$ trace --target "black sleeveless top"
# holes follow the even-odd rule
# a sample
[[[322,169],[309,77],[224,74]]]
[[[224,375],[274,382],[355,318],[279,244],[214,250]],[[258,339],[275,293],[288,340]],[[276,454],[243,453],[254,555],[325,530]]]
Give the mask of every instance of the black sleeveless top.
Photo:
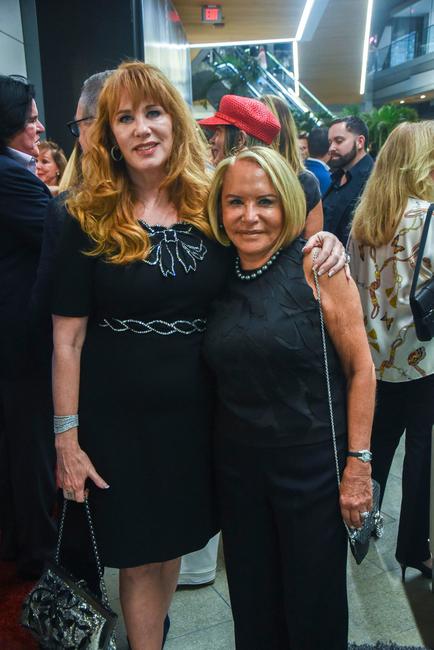
[[[329,410],[324,371],[318,304],[304,276],[302,248],[305,242],[300,237],[282,252],[265,273],[252,281],[244,281],[237,278],[234,271],[222,298],[214,302],[209,316],[204,345],[205,358],[216,376],[219,400],[217,412],[217,434],[244,444],[260,446],[287,446],[318,443],[331,439]],[[336,436],[346,435],[346,384],[340,362],[331,340],[327,337],[328,358],[333,397]]]

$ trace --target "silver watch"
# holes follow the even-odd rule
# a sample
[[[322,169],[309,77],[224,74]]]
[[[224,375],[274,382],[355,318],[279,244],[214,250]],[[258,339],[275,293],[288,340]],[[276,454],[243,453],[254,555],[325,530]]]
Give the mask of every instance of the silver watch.
[[[373,461],[372,460],[372,455],[371,451],[366,449],[363,449],[359,451],[349,451],[347,452],[347,456],[358,458],[360,460],[365,463]]]

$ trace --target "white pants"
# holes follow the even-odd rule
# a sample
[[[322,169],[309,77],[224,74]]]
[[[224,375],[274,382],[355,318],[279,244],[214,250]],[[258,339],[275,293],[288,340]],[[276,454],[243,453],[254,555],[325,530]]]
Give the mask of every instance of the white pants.
[[[206,583],[214,580],[216,574],[217,558],[220,536],[220,532],[217,535],[210,539],[206,546],[202,549],[191,553],[182,557],[181,567],[178,584],[183,585],[193,585]]]

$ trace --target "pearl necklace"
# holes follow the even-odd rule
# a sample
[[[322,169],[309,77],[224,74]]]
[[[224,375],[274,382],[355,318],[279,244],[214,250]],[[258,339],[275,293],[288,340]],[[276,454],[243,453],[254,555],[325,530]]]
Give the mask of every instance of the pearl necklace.
[[[244,273],[241,271],[239,255],[235,261],[235,269],[237,277],[241,280],[246,281],[250,281],[255,279],[260,276],[267,270],[268,270],[273,263],[277,258],[281,251],[280,249],[274,253],[270,259],[262,266],[260,268],[248,273]]]

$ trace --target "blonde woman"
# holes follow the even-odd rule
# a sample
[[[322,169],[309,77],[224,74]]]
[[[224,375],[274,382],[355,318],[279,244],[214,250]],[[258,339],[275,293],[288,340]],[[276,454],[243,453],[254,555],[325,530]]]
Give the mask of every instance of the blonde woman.
[[[237,249],[228,286],[211,311],[204,345],[205,357],[217,379],[216,458],[219,506],[237,650],[284,650],[288,648],[347,650],[346,533],[342,518],[352,527],[361,525],[361,514],[371,509],[370,464],[347,454],[347,449],[357,456],[361,450],[368,449],[374,404],[375,379],[357,291],[353,281],[348,282],[343,271],[319,280],[328,338],[328,360],[332,378],[336,436],[342,474],[340,505],[331,433],[318,308],[312,270],[312,253],[303,259],[301,234],[305,223],[305,197],[296,176],[283,157],[271,149],[258,146],[223,161],[216,169],[207,206],[215,239]]]
[[[306,223],[304,231],[305,238],[313,235],[323,229],[323,209],[319,185],[315,176],[305,168],[300,151],[299,137],[293,116],[287,103],[279,97],[272,95],[264,95],[261,100],[273,113],[279,119],[281,130],[270,145],[285,158],[301,184],[305,195],[306,203]]]
[[[44,182],[49,188],[53,195],[57,195],[59,191],[59,184],[61,180],[67,164],[67,160],[63,151],[56,142],[48,140],[40,143],[39,148],[39,153],[36,165],[36,174],[40,180]]]
[[[431,120],[417,123],[403,123],[392,132],[381,150],[354,217],[350,246],[352,258],[351,269],[360,292],[371,351],[376,370],[378,396],[372,436],[373,474],[384,491],[393,457],[401,437],[406,432],[406,446],[402,482],[403,491],[396,554],[404,580],[407,566],[414,567],[426,577],[431,577],[432,565],[428,541],[429,533],[429,504],[431,432],[434,419],[434,341],[422,342],[417,339],[409,300],[409,294],[422,231],[429,205],[434,199],[434,124]],[[426,244],[418,288],[432,277],[434,265],[434,228],[431,226]]]

